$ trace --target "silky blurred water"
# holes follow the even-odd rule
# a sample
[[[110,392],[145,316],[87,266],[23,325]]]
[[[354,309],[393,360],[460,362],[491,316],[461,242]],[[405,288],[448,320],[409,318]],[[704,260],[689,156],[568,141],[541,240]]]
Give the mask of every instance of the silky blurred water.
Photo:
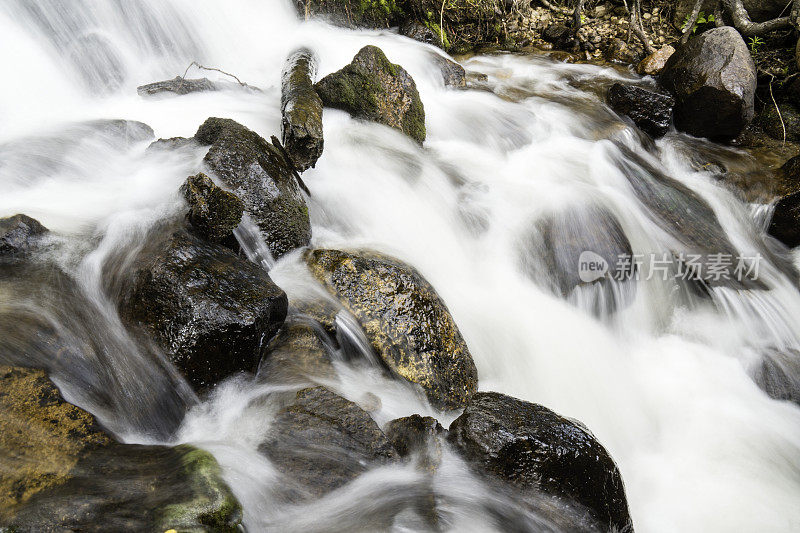
[[[255,450],[270,421],[272,388],[238,376],[220,385],[211,396],[200,403],[170,368],[126,335],[102,279],[146,239],[148,228],[184,209],[176,189],[201,167],[202,150],[146,151],[150,140],[115,136],[84,123],[100,119],[130,119],[149,124],[157,137],[191,136],[208,116],[231,117],[268,138],[280,131],[280,72],[286,56],[300,44],[317,53],[321,77],[342,67],[365,44],[376,44],[413,75],[425,106],[428,137],[423,147],[387,127],[357,121],[340,111],[325,109],[325,152],[315,168],[302,175],[313,196],[308,200],[313,229],[312,246],[376,249],[415,265],[441,295],[463,333],[478,368],[480,389],[497,391],[542,404],[585,423],[619,463],[637,532],[796,531],[800,528],[800,414],[797,404],[768,398],[751,377],[765,356],[800,349],[800,294],[778,259],[765,252],[762,216],[706,172],[693,167],[691,151],[703,146],[674,133],[652,144],[607,108],[598,95],[612,82],[636,78],[620,68],[555,63],[543,57],[515,55],[476,56],[463,61],[466,68],[489,76],[469,90],[446,89],[432,56],[438,50],[388,32],[354,31],[298,20],[290,3],[276,0],[60,1],[7,0],[0,5],[0,58],[5,74],[0,93],[0,217],[22,212],[39,220],[56,234],[54,257],[76,282],[88,315],[77,336],[99,332],[95,359],[52,372],[68,399],[95,413],[108,428],[129,442],[159,442],[164,420],[190,409],[174,441],[192,442],[213,452],[244,509],[250,530],[317,531],[369,529],[432,485],[452,531],[482,531],[499,527],[478,508],[487,502],[534,530],[560,527],[480,483],[449,451],[432,481],[410,465],[379,468],[315,503],[285,507],[274,497],[280,481],[272,464]],[[553,275],[541,263],[546,251],[533,228],[552,213],[589,204],[602,206],[617,218],[636,254],[659,254],[684,246],[635,192],[622,161],[642,161],[687,186],[710,205],[738,254],[765,254],[760,274],[768,290],[713,289],[704,298],[671,280],[640,278],[614,314],[593,314],[596,295],[579,293],[566,300],[551,291]],[[434,414],[446,426],[458,413],[436,413],[415,389],[387,378],[370,365],[339,364],[338,379],[326,384],[356,402],[376,395],[381,402],[371,413],[379,424],[411,413]],[[136,86],[181,75],[192,60],[230,72],[262,92],[231,90],[159,99],[139,98]],[[295,252],[276,262],[270,275],[294,300],[318,289]],[[33,315],[56,305],[47,295],[24,299],[14,287],[1,286],[0,310],[32,309]],[[402,512],[393,524],[397,532],[424,528]],[[52,324],[75,335],[76,327],[55,312]],[[270,266],[255,242],[250,257]],[[226,79],[217,73],[190,71],[190,75]],[[732,150],[727,157],[748,159]]]

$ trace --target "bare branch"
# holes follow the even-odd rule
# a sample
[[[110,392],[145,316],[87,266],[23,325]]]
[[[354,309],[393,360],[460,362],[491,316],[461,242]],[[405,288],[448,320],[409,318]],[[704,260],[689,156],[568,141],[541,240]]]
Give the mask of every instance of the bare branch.
[[[236,76],[230,73],[224,71],[220,69],[212,67],[206,67],[200,64],[193,60],[186,69],[181,79],[185,79],[188,72],[192,66],[196,67],[203,70],[216,71],[233,78],[242,86],[249,87],[249,85],[243,82]]]
[[[562,14],[571,15],[574,11],[566,7],[560,6],[553,4],[548,0],[539,0],[543,6],[552,11]]]
[[[574,29],[576,32],[582,26],[581,20],[581,12],[584,6],[586,0],[578,0],[575,8],[573,13]]]
[[[629,9],[630,13],[630,29],[633,33],[641,42],[647,54],[655,53],[655,48],[650,44],[650,40],[645,31],[642,24],[641,9],[641,0],[632,0],[632,5]]]
[[[684,45],[688,40],[693,31],[694,27],[699,16],[700,10],[705,0],[696,0],[691,12],[687,19],[686,23],[681,30],[682,34],[680,42]]]
[[[744,8],[742,0],[722,0],[725,7],[732,19],[735,27],[745,37],[761,35],[773,31],[788,28],[792,26],[792,17],[782,17],[759,23],[752,22],[746,9]],[[795,0],[795,5],[792,10],[793,15],[800,8],[796,8],[799,1]]]

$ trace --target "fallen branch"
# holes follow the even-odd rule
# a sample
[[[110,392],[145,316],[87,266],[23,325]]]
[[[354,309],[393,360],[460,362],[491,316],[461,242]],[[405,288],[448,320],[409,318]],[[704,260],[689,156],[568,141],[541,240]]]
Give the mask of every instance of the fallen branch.
[[[182,77],[184,81],[188,72],[193,65],[199,69],[219,72],[230,77],[234,78],[241,86],[246,87],[250,87],[249,85],[241,81],[237,76],[214,67],[206,67],[200,64],[193,60],[186,69]]]
[[[641,0],[632,0],[632,5],[629,9],[630,16],[629,25],[630,31],[639,39],[643,46],[646,53],[651,54],[655,52],[655,48],[650,44],[650,40],[646,33],[642,24],[641,9]]]
[[[580,28],[582,24],[581,18],[581,12],[584,6],[586,0],[578,0],[575,8],[573,14],[574,28],[576,32]]]
[[[696,22],[699,16],[700,10],[705,0],[696,0],[695,4],[694,4],[686,23],[681,30],[682,36],[680,42],[685,45],[693,32]]]
[[[543,6],[557,13],[568,15],[572,15],[574,11],[566,7],[560,6],[553,4],[547,0],[539,0]]]

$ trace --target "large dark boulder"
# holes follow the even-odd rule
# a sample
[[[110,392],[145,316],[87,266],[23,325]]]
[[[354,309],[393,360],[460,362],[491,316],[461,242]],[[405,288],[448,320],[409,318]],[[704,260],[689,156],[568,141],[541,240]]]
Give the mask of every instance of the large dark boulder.
[[[464,406],[477,388],[477,371],[466,344],[446,306],[434,289],[414,268],[395,259],[379,254],[367,252],[352,253],[333,250],[318,249],[307,253],[306,260],[312,273],[342,304],[359,321],[376,353],[392,372],[408,381],[421,385],[432,405],[441,409],[456,409]]]
[[[772,217],[768,227],[767,232],[788,247],[793,248],[800,245],[800,192],[795,192],[781,197],[775,205]]]
[[[377,122],[402,131],[420,143],[424,141],[426,136],[424,107],[413,79],[408,72],[399,65],[391,63],[380,48],[373,46],[365,46],[356,55],[351,63],[340,70],[325,77],[316,84],[316,88],[325,106],[344,110],[356,118]]]
[[[14,531],[162,531],[168,530],[234,532],[241,525],[241,507],[222,479],[219,466],[210,454],[187,445],[177,447],[132,445],[115,442],[98,424],[92,415],[64,401],[58,390],[41,370],[0,365],[0,509],[0,529]]]
[[[200,236],[212,242],[220,242],[231,236],[233,231],[241,221],[244,209],[244,205],[238,197],[216,185],[211,178],[202,173],[187,178],[180,190],[189,206],[187,218],[195,232]]]
[[[668,130],[670,125],[673,107],[675,102],[672,97],[636,86],[616,83],[608,90],[608,99],[610,107],[619,114],[629,117],[638,127],[653,137],[663,136]]]
[[[710,30],[692,39],[685,45],[679,48],[668,60],[660,79],[665,88],[672,92],[676,101],[674,116],[676,128],[698,137],[706,137],[717,140],[729,140],[739,135],[754,117],[754,100],[756,85],[756,69],[748,48],[741,36],[733,27],[725,26]]]
[[[48,231],[43,225],[36,220],[23,214],[18,214],[7,218],[0,219],[0,255],[14,255],[27,252],[35,248],[42,238]]]
[[[300,49],[290,55],[282,75],[281,109],[282,115],[282,141],[299,172],[314,167],[323,150],[323,125],[322,120],[323,104],[313,85],[313,78],[316,73],[315,57],[308,49]]]
[[[281,472],[297,485],[286,489],[290,499],[297,499],[304,493],[319,497],[350,482],[371,467],[396,460],[397,454],[380,429],[368,414],[355,404],[322,387],[299,390],[294,400],[275,415],[268,434],[259,448]]]
[[[477,471],[494,479],[509,483],[521,491],[533,493],[543,491],[573,501],[586,508],[603,530],[628,531],[632,529],[623,483],[619,470],[606,450],[585,427],[544,407],[497,393],[489,392],[476,394],[461,416],[451,424],[447,438]]]
[[[121,292],[120,313],[128,323],[142,327],[154,337],[173,363],[178,367],[196,389],[203,390],[236,371],[256,371],[262,344],[276,333],[286,317],[288,303],[286,294],[274,284],[265,271],[222,246],[205,241],[182,230],[177,230],[157,239],[142,251],[134,261],[130,277]]]
[[[307,208],[294,169],[280,148],[266,141],[256,133],[230,119],[209,118],[200,126],[194,138],[200,145],[211,145],[204,159],[204,163],[232,192],[242,200],[247,211],[257,225],[272,254],[277,258],[294,249],[308,245],[311,237],[311,227]]]

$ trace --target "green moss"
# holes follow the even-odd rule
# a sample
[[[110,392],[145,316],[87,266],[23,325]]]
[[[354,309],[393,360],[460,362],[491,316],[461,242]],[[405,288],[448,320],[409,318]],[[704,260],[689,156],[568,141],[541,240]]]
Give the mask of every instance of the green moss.
[[[188,445],[180,445],[175,448],[182,456],[183,467],[192,483],[194,498],[188,501],[168,506],[162,510],[160,523],[163,530],[175,529],[180,532],[204,531],[206,526],[215,532],[228,533],[238,532],[241,521],[241,506],[222,479],[219,465],[210,453]]]
[[[428,20],[421,22],[437,35],[441,41],[441,45],[443,49],[447,50],[451,48],[451,44],[446,31],[442,31],[442,29],[440,25],[432,20]]]

